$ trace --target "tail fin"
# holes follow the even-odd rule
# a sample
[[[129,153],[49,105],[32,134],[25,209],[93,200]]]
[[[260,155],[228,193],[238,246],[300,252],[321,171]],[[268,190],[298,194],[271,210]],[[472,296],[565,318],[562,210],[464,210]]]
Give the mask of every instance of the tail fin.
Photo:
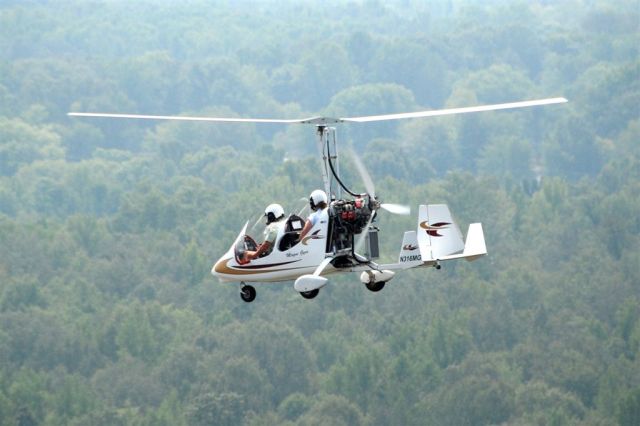
[[[469,226],[467,234],[463,255],[468,261],[472,261],[482,256],[487,254],[487,251],[484,236],[482,225],[481,223],[474,223]]]
[[[403,266],[408,268],[420,265],[423,263],[416,234],[416,231],[407,231],[404,235],[398,259],[398,263]]]
[[[417,239],[421,256],[423,261],[434,260],[438,260],[453,255],[462,253],[465,248],[461,232],[452,217],[447,205],[441,204],[437,205],[420,205],[417,232]]]
[[[440,257],[438,260],[448,260],[465,258],[468,261],[472,261],[487,254],[487,251],[482,227],[481,223],[472,223],[469,227],[463,253],[449,255]]]

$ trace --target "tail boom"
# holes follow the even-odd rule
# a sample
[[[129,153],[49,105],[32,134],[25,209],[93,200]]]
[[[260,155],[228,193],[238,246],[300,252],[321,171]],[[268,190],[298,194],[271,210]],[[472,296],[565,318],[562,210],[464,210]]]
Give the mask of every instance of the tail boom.
[[[481,223],[474,223],[469,226],[466,239],[463,243],[462,235],[449,210],[447,205],[439,204],[435,205],[420,205],[417,230],[405,232],[398,260],[399,267],[410,268],[421,266],[435,266],[440,261],[459,259],[463,258],[469,261],[473,261],[487,254],[483,230]]]

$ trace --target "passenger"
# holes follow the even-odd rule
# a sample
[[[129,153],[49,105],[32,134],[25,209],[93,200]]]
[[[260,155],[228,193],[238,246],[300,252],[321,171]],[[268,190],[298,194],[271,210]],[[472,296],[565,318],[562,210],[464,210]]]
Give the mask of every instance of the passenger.
[[[325,192],[319,189],[313,191],[310,195],[310,207],[313,212],[308,218],[300,234],[299,240],[302,240],[317,222],[328,221],[328,211],[327,196]]]
[[[285,216],[283,207],[278,204],[271,204],[265,209],[266,225],[267,225],[264,231],[264,240],[255,251],[246,251],[244,254],[243,259],[246,263],[256,258],[270,254],[275,244],[280,221],[284,219]]]

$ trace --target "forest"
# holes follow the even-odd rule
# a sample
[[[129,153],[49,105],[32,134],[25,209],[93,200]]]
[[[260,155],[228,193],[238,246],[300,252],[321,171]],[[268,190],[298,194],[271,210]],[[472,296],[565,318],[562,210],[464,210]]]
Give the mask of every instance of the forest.
[[[244,426],[401,425],[639,425],[640,414],[640,8],[637,0],[338,0],[316,1],[6,0],[0,3],[0,425],[240,425]],[[404,231],[415,229],[418,204],[447,203],[464,232],[470,222],[482,222],[489,254],[483,259],[400,273],[379,293],[368,292],[356,274],[334,275],[314,300],[303,300],[290,282],[256,285],[258,296],[252,304],[240,300],[238,284],[220,283],[209,273],[214,262],[227,250],[246,221],[254,221],[267,205],[277,201],[289,212],[300,210],[311,191],[322,185],[313,127],[300,125],[209,123],[91,119],[66,116],[69,111],[269,118],[372,115],[507,102],[563,96],[569,103],[525,109],[378,123],[338,124],[342,176],[351,187],[364,189],[346,149],[360,153],[384,201],[411,204],[413,216],[379,215],[381,261],[395,261]]]

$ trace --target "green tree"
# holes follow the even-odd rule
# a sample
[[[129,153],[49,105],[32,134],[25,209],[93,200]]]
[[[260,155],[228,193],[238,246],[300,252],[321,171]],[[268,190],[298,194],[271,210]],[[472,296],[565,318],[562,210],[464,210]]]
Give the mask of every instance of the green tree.
[[[192,400],[187,408],[186,413],[189,424],[198,425],[211,425],[230,426],[238,424],[244,416],[244,400],[238,395],[234,393],[223,393],[219,394],[207,393],[199,395]]]
[[[63,157],[64,153],[61,143],[61,136],[50,126],[43,126],[33,125],[19,119],[9,119],[5,117],[0,117],[0,134],[3,142],[0,146],[0,176],[11,176],[15,174],[21,166],[27,165],[37,160],[46,159],[58,159]]]
[[[298,419],[297,424],[301,426],[315,426],[334,425],[338,426],[357,425],[365,425],[369,424],[369,419],[363,415],[356,405],[349,402],[346,398],[334,395],[322,395],[303,416]]]
[[[622,426],[637,424],[640,419],[640,389],[636,388],[625,395],[618,405],[617,412],[617,419]]]

